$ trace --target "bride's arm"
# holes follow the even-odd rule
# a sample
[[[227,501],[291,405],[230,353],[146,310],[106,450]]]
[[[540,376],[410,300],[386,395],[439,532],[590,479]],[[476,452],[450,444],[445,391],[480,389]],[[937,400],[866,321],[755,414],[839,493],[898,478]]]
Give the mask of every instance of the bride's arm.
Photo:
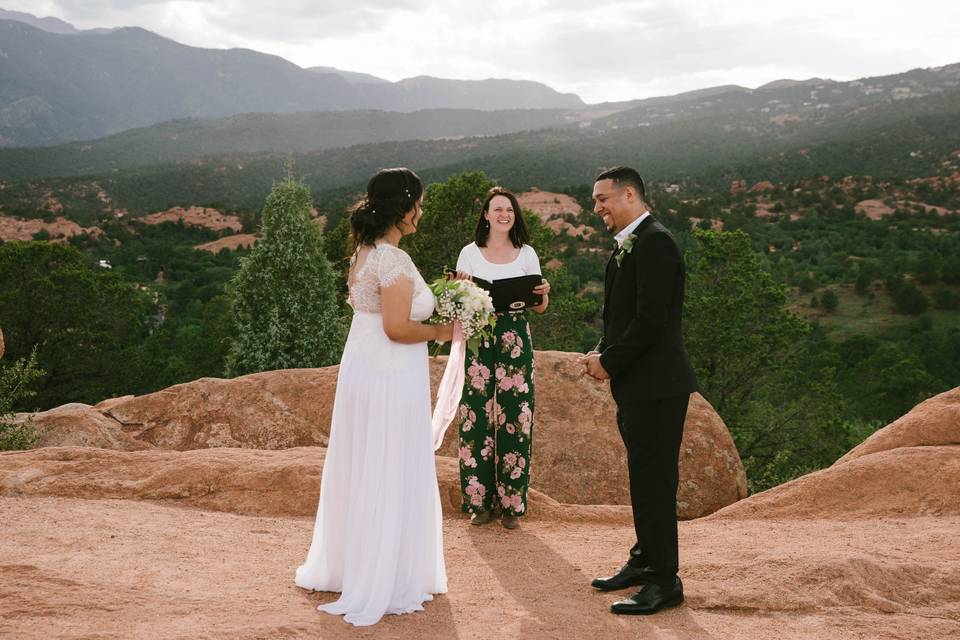
[[[452,337],[452,324],[426,324],[409,320],[414,289],[413,282],[407,278],[398,278],[394,284],[381,288],[381,300],[384,332],[392,341],[408,344],[431,341],[450,341]]]

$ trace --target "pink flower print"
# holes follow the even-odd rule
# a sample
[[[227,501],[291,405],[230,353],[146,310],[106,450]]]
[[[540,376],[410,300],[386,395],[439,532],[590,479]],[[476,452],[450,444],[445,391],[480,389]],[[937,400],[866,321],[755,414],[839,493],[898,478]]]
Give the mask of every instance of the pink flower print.
[[[471,377],[475,377],[480,375],[480,368],[478,364],[474,361],[467,369],[467,374]]]
[[[469,405],[465,404],[461,404],[458,408],[458,413],[461,418],[466,418],[470,410]],[[475,421],[475,418],[471,420]]]
[[[518,372],[513,375],[513,385],[515,388],[519,388],[525,385],[524,377],[522,373]]]
[[[515,380],[511,377],[505,377],[500,380],[500,389],[504,391],[509,391],[513,386]]]
[[[505,413],[499,411],[498,416],[498,426],[503,425],[506,423],[506,417]]]
[[[517,358],[521,356],[522,354],[522,350],[520,346],[516,345],[512,348],[511,353],[511,358]]]
[[[509,434],[514,434],[516,431],[515,427],[512,423],[508,423],[507,425],[506,423],[506,429]]]
[[[505,495],[501,497],[501,503],[504,508],[510,508],[512,503],[511,497]]]
[[[528,385],[525,381],[523,384],[518,387],[517,388],[520,393],[524,393],[524,394],[529,392],[529,387]]]
[[[518,513],[524,513],[525,509],[523,501],[519,494],[514,494],[510,500],[512,508]]]
[[[522,469],[526,467],[526,461],[524,457],[520,456],[519,455],[517,462],[517,466]]]
[[[515,465],[517,462],[517,453],[511,452],[504,455],[504,460],[506,464],[511,465]]]
[[[487,437],[484,443],[484,447],[480,453],[483,460],[487,460],[493,452],[494,442],[491,437]]]
[[[481,365],[480,368],[480,374],[484,380],[488,380],[490,377],[490,370],[488,367]]]
[[[529,435],[532,422],[532,411],[530,410],[528,401],[521,404],[521,410],[518,419],[523,433]]]
[[[472,430],[473,424],[470,420],[466,420],[462,422],[462,431],[466,433]]]
[[[469,420],[474,423],[477,421],[477,417],[475,412],[472,410],[470,410],[468,416]]]
[[[505,495],[505,487],[502,485],[498,485],[497,489],[498,491],[499,496],[502,497]]]
[[[507,331],[502,336],[502,340],[504,344],[508,346],[514,344],[517,339],[517,334],[512,331]]]
[[[476,389],[481,391],[484,389],[485,385],[484,379],[480,376],[475,376],[471,378],[471,386]]]
[[[505,377],[506,373],[506,371],[504,367],[501,366],[496,368],[495,374],[496,380],[500,380]]]
[[[477,463],[475,459],[471,454],[470,448],[466,446],[460,448],[459,456],[465,466],[475,468],[477,467]]]
[[[514,480],[519,479],[522,473],[522,472],[521,468],[517,467],[516,467],[511,471],[510,476],[510,478]]]
[[[486,488],[478,482],[477,476],[469,476],[466,492],[470,497],[470,503],[475,506],[481,506],[486,492]]]

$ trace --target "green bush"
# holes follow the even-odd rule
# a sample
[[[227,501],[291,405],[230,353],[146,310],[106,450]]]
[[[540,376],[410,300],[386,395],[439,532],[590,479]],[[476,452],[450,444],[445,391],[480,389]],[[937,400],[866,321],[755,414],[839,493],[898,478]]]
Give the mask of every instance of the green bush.
[[[11,420],[14,414],[13,407],[17,402],[34,395],[30,388],[31,384],[45,373],[37,367],[36,351],[34,350],[27,359],[21,358],[13,363],[0,366],[0,451],[21,450],[32,448],[39,442],[41,435],[30,419],[14,424]]]

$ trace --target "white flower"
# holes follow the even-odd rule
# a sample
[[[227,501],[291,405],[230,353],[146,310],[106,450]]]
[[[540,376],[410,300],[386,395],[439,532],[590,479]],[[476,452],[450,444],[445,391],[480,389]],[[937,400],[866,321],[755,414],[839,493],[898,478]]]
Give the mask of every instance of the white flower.
[[[469,280],[449,280],[442,278],[431,283],[430,287],[436,297],[435,318],[445,322],[459,321],[465,337],[473,352],[477,352],[480,337],[492,337],[492,330],[496,322],[496,317],[491,297],[488,292]]]

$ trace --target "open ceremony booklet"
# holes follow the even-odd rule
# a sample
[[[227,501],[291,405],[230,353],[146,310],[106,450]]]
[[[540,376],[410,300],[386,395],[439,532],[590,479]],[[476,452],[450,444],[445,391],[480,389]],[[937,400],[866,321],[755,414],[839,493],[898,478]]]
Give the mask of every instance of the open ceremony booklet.
[[[534,274],[490,281],[475,277],[472,279],[477,285],[490,292],[496,312],[500,313],[523,310],[528,307],[537,306],[543,302],[542,296],[533,293],[533,288],[541,284],[542,275]]]

